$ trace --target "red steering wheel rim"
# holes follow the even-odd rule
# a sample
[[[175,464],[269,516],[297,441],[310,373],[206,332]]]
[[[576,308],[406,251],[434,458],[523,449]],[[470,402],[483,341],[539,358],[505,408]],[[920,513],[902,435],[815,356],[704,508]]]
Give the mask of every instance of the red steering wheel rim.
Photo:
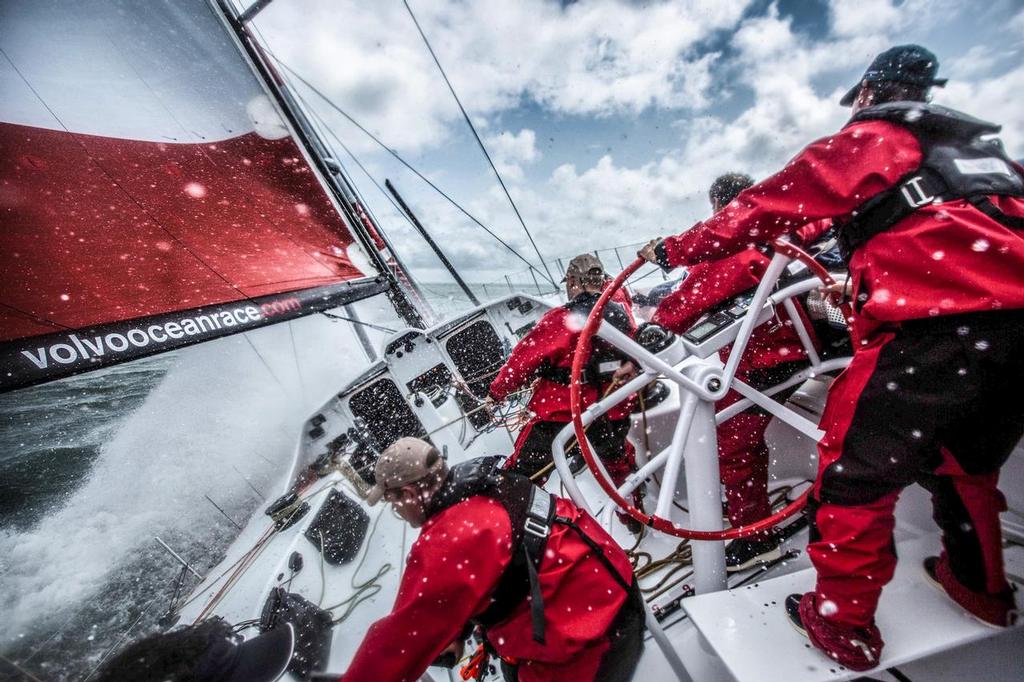
[[[755,523],[721,531],[703,531],[681,527],[664,518],[642,512],[621,496],[612,483],[602,474],[588,441],[582,419],[583,409],[581,375],[589,355],[590,343],[597,331],[607,302],[623,285],[628,278],[648,261],[638,257],[617,276],[604,290],[592,310],[580,334],[574,353],[570,383],[570,404],[574,429],[580,452],[598,483],[611,500],[627,514],[638,521],[658,531],[685,539],[709,541],[720,541],[746,537],[771,528],[803,509],[811,491],[810,487],[794,501],[779,511]],[[834,280],[824,267],[803,250],[788,242],[776,241],[773,245],[777,252],[804,263],[813,273],[827,285],[834,284]]]

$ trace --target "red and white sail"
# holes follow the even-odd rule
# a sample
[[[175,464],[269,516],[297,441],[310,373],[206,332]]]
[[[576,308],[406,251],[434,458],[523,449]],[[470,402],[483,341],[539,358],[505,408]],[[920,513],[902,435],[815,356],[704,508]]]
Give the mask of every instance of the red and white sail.
[[[350,230],[219,19],[203,0],[169,2],[17,0],[0,5],[0,351],[0,389],[21,386],[297,316],[336,299],[354,281],[374,277]]]

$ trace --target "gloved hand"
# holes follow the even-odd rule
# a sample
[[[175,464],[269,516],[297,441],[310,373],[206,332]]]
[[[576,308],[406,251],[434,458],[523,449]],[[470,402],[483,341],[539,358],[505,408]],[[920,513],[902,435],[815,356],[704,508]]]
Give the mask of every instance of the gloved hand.
[[[834,284],[820,287],[817,291],[821,292],[822,296],[828,300],[834,305],[838,305],[852,296],[852,280],[849,278],[839,278]]]
[[[639,371],[636,365],[631,361],[626,361],[615,371],[612,377],[612,386],[615,387],[625,383],[638,375]]]
[[[660,239],[653,239],[638,251],[637,255],[651,263],[658,264],[655,249],[659,245],[662,240]]]

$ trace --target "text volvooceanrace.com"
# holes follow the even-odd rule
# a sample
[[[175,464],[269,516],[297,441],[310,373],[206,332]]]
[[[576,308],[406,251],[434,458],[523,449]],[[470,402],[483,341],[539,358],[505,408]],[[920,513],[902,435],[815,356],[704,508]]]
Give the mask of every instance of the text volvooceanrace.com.
[[[34,350],[22,350],[21,354],[40,370],[48,368],[51,359],[58,364],[65,365],[101,357],[107,354],[125,354],[153,344],[180,346],[183,339],[202,336],[216,336],[233,327],[254,327],[271,317],[293,312],[302,308],[302,302],[297,298],[286,298],[257,306],[248,305],[170,321],[139,326],[123,332],[112,332],[89,337],[69,334],[65,337],[67,342],[60,342],[38,347]]]

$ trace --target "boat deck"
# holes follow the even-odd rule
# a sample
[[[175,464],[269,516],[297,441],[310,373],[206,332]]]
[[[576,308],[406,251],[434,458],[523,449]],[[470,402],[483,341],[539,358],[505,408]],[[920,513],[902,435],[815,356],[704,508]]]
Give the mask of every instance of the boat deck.
[[[899,561],[893,581],[884,589],[877,620],[886,643],[879,667],[868,673],[855,673],[829,660],[789,624],[783,605],[787,595],[813,590],[815,574],[804,552],[761,575],[751,572],[729,576],[734,589],[682,599],[685,615],[668,616],[662,626],[694,680],[752,682],[781,679],[790,682],[861,679],[885,680],[960,680],[983,673],[987,682],[1024,679],[1024,664],[1018,655],[1024,648],[1024,626],[1000,630],[983,624],[968,615],[926,579],[922,567],[923,558],[940,552],[938,532],[915,525],[928,498],[924,491],[909,489],[900,505],[902,512],[895,532]],[[650,638],[635,679],[668,679],[672,673],[656,644]],[[1024,546],[1013,544],[1004,549],[1008,578],[1019,584],[1024,571]],[[806,530],[788,541],[786,549],[802,549],[806,543]],[[895,674],[886,670],[899,667]]]

